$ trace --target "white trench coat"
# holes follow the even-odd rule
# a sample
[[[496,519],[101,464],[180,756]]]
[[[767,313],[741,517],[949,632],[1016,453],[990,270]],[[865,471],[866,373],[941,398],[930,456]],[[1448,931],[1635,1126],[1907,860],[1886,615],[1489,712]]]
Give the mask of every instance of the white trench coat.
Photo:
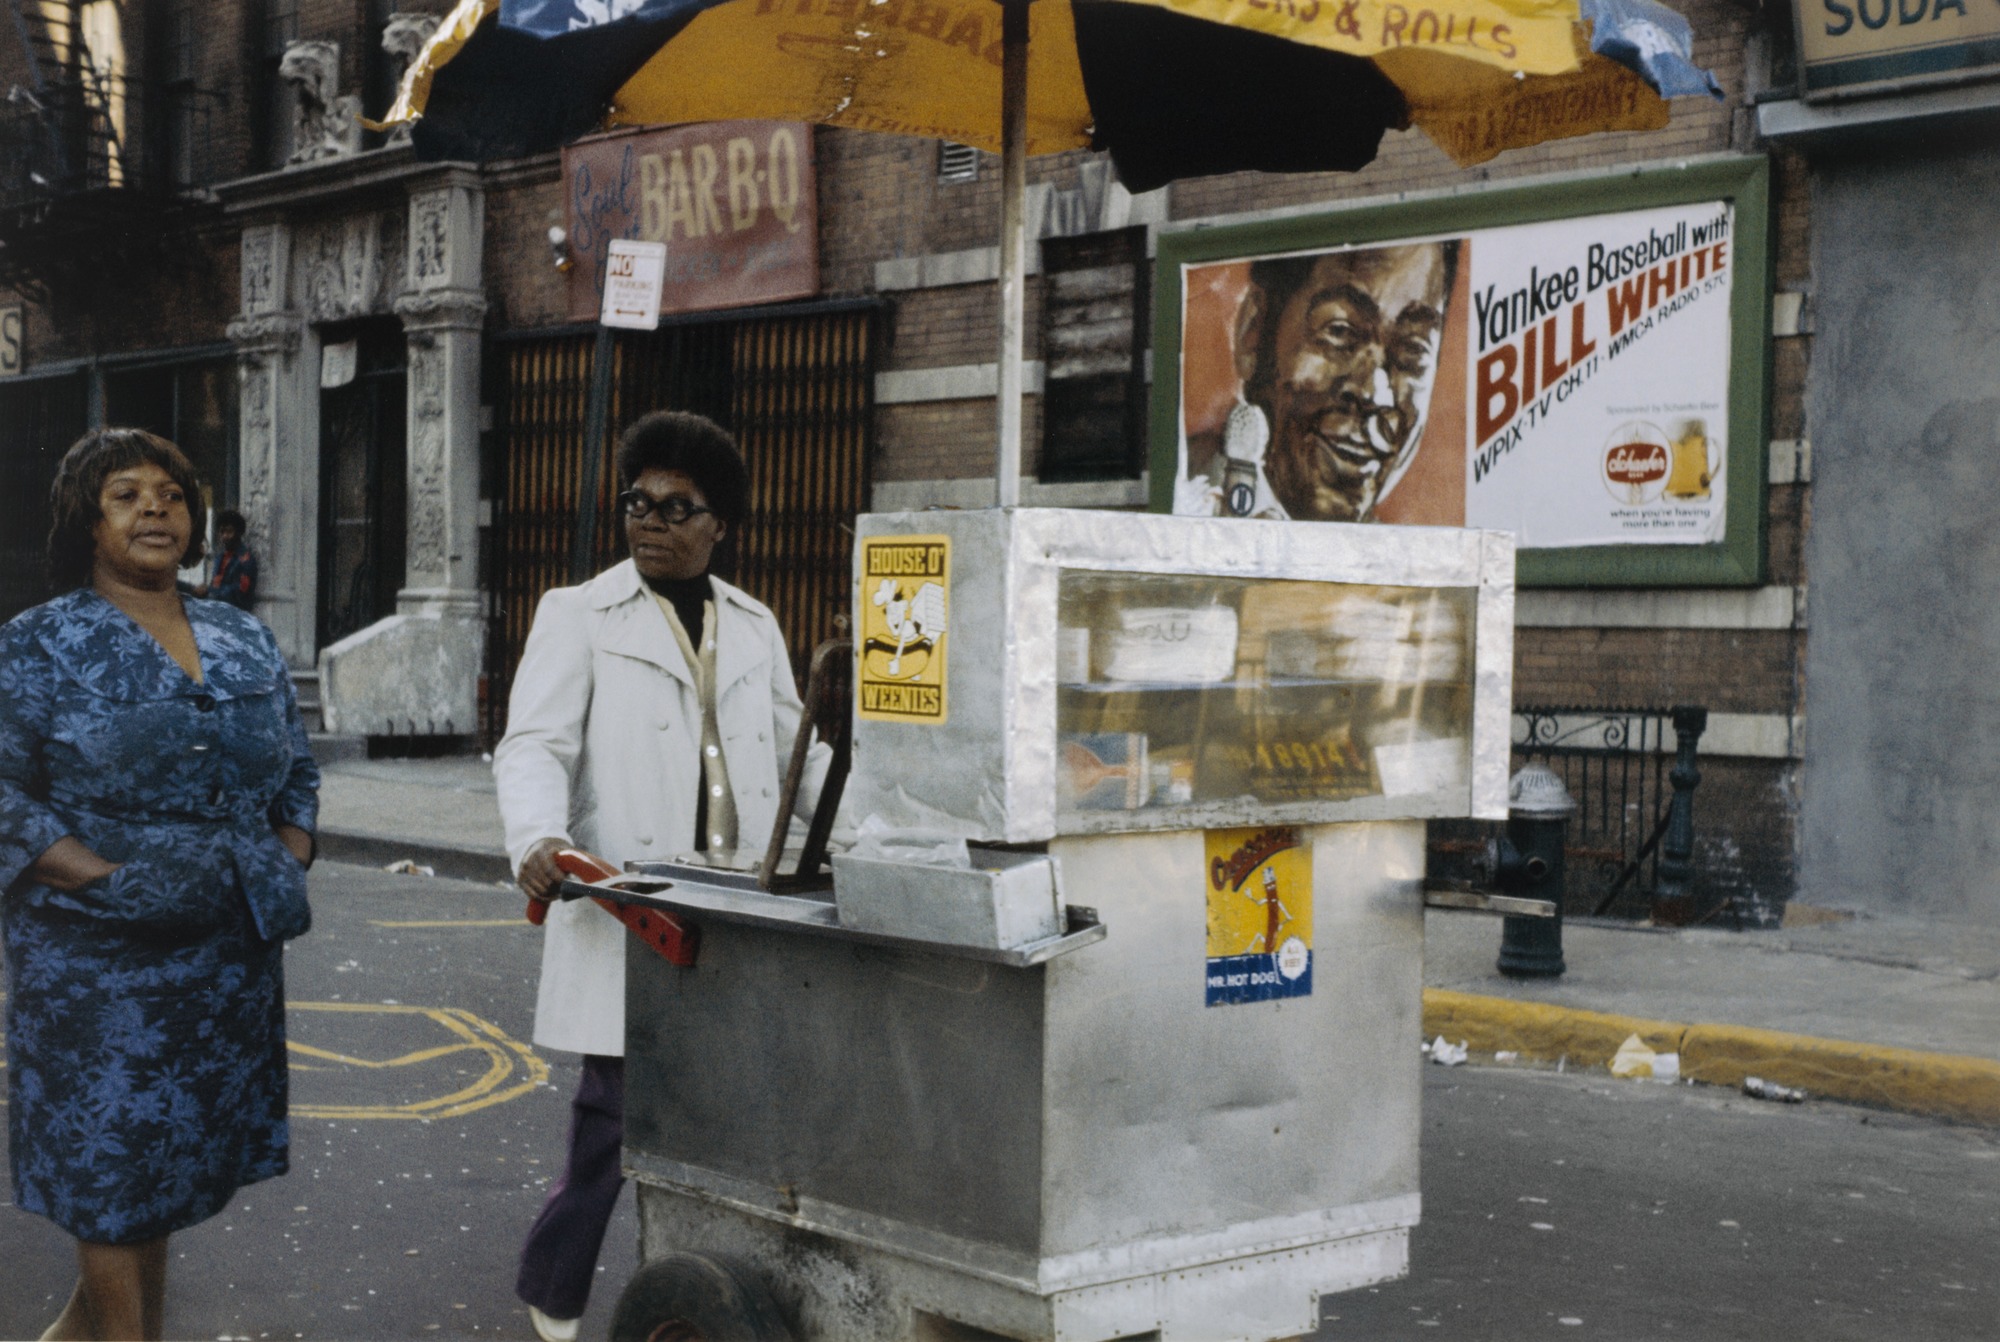
[[[629,558],[580,586],[550,590],[541,600],[512,687],[507,731],[493,756],[508,853],[517,873],[529,848],[553,836],[618,863],[672,856],[694,849],[702,711],[691,672],[668,623]],[[776,821],[779,787],[803,713],[781,632],[768,608],[726,582],[713,580],[717,640],[718,724],[737,812],[740,848],[761,852]],[[548,913],[533,1042],[553,1049],[618,1057],[624,1053],[626,929],[590,900],[554,903]],[[798,801],[800,814],[809,818],[831,751],[816,743]]]

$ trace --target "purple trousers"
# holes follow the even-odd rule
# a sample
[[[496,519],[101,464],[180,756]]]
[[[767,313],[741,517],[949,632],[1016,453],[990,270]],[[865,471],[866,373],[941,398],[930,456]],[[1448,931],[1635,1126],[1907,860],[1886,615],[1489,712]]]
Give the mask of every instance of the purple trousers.
[[[623,1058],[585,1054],[578,1089],[573,1101],[565,1166],[531,1228],[521,1252],[516,1288],[518,1298],[556,1320],[580,1318],[585,1310],[603,1237],[624,1181],[621,1170],[623,1083]]]

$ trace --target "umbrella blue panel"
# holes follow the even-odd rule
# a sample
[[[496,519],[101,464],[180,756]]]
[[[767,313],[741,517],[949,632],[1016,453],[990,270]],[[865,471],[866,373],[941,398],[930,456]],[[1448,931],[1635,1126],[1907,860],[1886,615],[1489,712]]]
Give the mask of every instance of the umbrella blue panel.
[[[1593,25],[1591,49],[1634,70],[1655,87],[1663,98],[1706,94],[1720,100],[1724,95],[1712,73],[1692,63],[1692,27],[1682,15],[1655,0],[1580,0],[1580,16]]]
[[[576,0],[519,0],[503,7],[500,22],[482,24],[453,60],[436,71],[424,116],[413,126],[412,139],[418,157],[430,160],[484,161],[512,158],[549,150],[599,128],[614,93],[664,44],[699,13],[721,0],[649,0],[642,13],[549,36],[509,23],[510,9],[574,10]]]
[[[605,26],[630,19],[655,20],[679,17],[683,19],[722,0],[502,0],[499,17],[500,25],[542,37],[553,37],[592,27]]]

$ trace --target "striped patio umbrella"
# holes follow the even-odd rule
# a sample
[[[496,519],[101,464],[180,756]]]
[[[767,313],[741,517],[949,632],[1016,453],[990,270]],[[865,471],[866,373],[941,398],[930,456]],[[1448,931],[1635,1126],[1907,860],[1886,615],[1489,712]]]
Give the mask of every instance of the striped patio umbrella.
[[[1508,149],[1591,132],[1664,127],[1670,96],[1720,93],[1712,78],[1692,64],[1692,33],[1683,17],[1651,0],[743,0],[460,0],[412,64],[387,122],[413,121],[417,152],[428,158],[487,160],[535,153],[605,126],[768,118],[946,139],[999,152],[1003,162],[1000,502],[1012,502],[1018,480],[1023,156],[1103,148],[1128,190],[1145,191],[1183,177],[1231,171],[1353,171],[1373,160],[1386,130],[1418,126],[1459,164],[1476,164]]]

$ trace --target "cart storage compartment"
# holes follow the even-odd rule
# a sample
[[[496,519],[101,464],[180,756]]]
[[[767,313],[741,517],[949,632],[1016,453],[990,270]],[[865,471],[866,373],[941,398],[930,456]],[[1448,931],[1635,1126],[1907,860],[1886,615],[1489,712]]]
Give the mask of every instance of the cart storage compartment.
[[[897,862],[838,854],[834,856],[835,900],[841,924],[858,929],[955,945],[1011,949],[1060,935],[1063,925],[1058,867],[1048,855],[1010,852],[971,846],[971,869],[910,862]]]

